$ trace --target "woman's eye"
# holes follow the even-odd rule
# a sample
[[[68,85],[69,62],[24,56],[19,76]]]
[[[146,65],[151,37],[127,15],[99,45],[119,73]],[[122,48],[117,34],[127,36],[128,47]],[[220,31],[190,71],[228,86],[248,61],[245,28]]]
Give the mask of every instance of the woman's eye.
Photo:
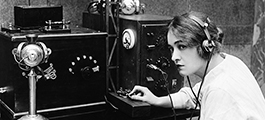
[[[187,46],[183,45],[178,45],[179,50],[183,50],[183,49],[187,48]]]

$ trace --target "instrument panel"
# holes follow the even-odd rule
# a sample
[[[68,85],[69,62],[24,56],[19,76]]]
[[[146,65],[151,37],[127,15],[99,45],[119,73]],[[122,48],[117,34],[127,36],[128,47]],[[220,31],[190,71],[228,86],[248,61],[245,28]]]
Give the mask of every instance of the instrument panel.
[[[119,54],[119,76],[120,80],[119,89],[122,89],[126,91],[132,89],[134,85],[140,85],[148,87],[153,93],[159,96],[166,95],[168,94],[167,89],[171,92],[175,92],[179,90],[183,85],[183,77],[180,76],[174,64],[171,60],[171,54],[167,44],[166,36],[167,30],[167,23],[170,21],[166,19],[156,19],[156,16],[140,16],[140,18],[136,15],[135,19],[121,19],[120,21],[122,25],[120,30],[123,31],[121,35],[122,40],[120,40],[121,42]],[[134,31],[129,33],[128,31]],[[128,32],[126,35],[124,32]]]

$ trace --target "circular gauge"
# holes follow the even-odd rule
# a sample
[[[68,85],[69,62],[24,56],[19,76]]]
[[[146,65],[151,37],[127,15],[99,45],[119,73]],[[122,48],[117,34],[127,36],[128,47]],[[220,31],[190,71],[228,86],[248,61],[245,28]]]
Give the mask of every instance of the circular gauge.
[[[123,31],[122,38],[122,43],[124,47],[124,48],[128,49],[132,49],[134,46],[136,42],[136,38],[134,33],[132,29],[126,29]]]
[[[122,0],[121,6],[121,10],[123,14],[127,14],[128,15],[132,14],[136,12],[136,5],[134,1],[132,0]]]

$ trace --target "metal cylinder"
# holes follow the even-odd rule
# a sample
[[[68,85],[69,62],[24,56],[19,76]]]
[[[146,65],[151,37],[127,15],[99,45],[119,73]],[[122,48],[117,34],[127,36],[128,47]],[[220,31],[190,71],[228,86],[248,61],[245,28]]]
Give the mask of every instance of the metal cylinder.
[[[30,107],[29,105],[30,110],[29,111],[29,115],[36,115],[36,72],[35,74],[34,69],[31,69],[30,73],[29,74],[29,91],[30,89],[29,93],[30,91],[29,95],[30,94],[29,98],[30,100],[30,105],[29,103]]]

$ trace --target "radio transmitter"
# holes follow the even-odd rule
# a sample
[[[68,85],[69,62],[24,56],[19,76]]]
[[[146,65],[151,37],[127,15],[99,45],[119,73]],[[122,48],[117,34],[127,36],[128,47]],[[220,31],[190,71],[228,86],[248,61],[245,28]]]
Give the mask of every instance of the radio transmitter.
[[[168,95],[167,88],[171,92],[177,92],[183,85],[183,77],[180,76],[174,64],[171,60],[171,54],[167,44],[166,36],[166,32],[167,26],[171,19],[171,17],[154,15],[144,14],[137,15],[120,15],[120,28],[119,59],[119,83],[118,88],[125,90],[130,90],[136,85],[140,85],[148,87],[155,95],[159,96]]]

